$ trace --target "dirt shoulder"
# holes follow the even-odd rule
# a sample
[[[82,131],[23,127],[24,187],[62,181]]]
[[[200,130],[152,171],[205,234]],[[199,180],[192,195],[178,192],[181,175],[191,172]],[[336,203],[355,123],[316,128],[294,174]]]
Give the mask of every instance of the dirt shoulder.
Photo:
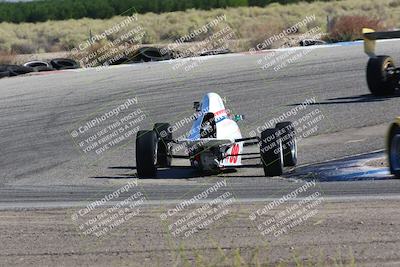
[[[355,266],[397,266],[400,262],[400,215],[398,211],[400,201],[376,200],[345,202],[323,200],[301,215],[305,219],[299,224],[292,223],[290,230],[287,226],[287,232],[276,235],[276,231],[267,232],[268,226],[272,226],[270,218],[279,218],[284,221],[286,215],[294,214],[300,209],[293,209],[293,203],[285,203],[264,214],[268,203],[246,204],[230,203],[210,216],[215,220],[208,224],[203,223],[190,224],[199,230],[185,237],[185,230],[178,233],[177,229],[185,223],[185,218],[195,219],[190,214],[199,209],[202,205],[195,205],[178,212],[164,220],[159,219],[177,206],[141,206],[139,210],[127,212],[128,219],[100,237],[86,233],[79,229],[80,223],[71,218],[79,209],[49,209],[0,211],[0,228],[1,234],[0,251],[0,262],[5,266],[15,265],[22,266],[83,266],[87,265],[106,266],[182,266],[187,264],[191,266],[229,266],[235,264],[246,266],[250,263],[268,263],[273,266],[281,264],[285,266],[301,266],[301,262],[322,266],[340,264]],[[97,209],[97,216],[106,209]],[[255,218],[249,218],[249,214],[256,214]]]

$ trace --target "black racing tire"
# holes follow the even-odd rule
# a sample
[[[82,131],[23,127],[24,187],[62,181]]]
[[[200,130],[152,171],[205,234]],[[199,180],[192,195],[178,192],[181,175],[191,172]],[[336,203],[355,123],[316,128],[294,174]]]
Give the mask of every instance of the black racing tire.
[[[280,137],[282,141],[283,155],[284,166],[293,167],[291,166],[296,166],[297,162],[297,144],[294,126],[292,122],[281,122],[276,124],[276,127],[279,131]]]
[[[268,177],[278,176],[282,175],[284,163],[283,164],[282,142],[279,135],[279,130],[275,128],[271,129],[266,129],[261,133],[260,150],[261,161],[263,166],[265,176]]]
[[[158,140],[157,161],[157,165],[160,167],[169,167],[171,166],[172,158],[171,146],[172,134],[169,130],[171,124],[167,123],[156,123],[153,128],[153,131],[156,132]]]
[[[33,70],[36,72],[50,71],[54,71],[54,68],[45,66],[35,66],[37,67],[33,67]]]
[[[58,70],[71,69],[76,69],[80,67],[78,63],[74,60],[66,58],[57,58],[52,60],[51,59],[50,63],[52,67]]]
[[[170,53],[163,54],[160,48],[154,47],[141,47],[138,52],[142,55],[142,59],[144,62],[161,61],[166,60],[170,60],[171,58],[171,57]]]
[[[388,158],[390,170],[391,174],[392,174],[398,179],[400,179],[400,129],[399,125],[395,124],[394,123],[390,130],[389,134],[388,145]]]
[[[10,77],[12,76],[16,76],[29,73],[34,71],[32,68],[28,67],[21,66],[17,65],[0,65],[0,72],[8,72]]]
[[[46,61],[35,60],[34,61],[30,61],[23,64],[24,67],[29,67],[33,69],[33,71],[38,72],[45,71],[49,71],[54,70],[49,63],[45,62]]]
[[[30,61],[23,64],[23,66],[28,67],[35,68],[33,69],[40,67],[44,67],[51,68],[50,64],[44,61],[38,60],[32,60],[34,61]]]
[[[388,56],[378,56],[375,58],[370,58],[367,65],[366,76],[367,74],[367,82],[370,92],[375,96],[388,96],[394,94],[395,88],[396,87],[395,82],[392,78],[388,77],[387,70],[390,67],[395,67],[394,62],[392,58]]]
[[[136,165],[138,176],[142,178],[150,178],[156,176],[157,169],[156,165],[157,161],[157,134],[153,131],[138,131],[136,138]]]
[[[10,76],[16,76],[25,74],[30,73],[34,71],[32,68],[21,66],[19,66],[15,65],[17,66],[12,66],[9,68],[10,74]]]

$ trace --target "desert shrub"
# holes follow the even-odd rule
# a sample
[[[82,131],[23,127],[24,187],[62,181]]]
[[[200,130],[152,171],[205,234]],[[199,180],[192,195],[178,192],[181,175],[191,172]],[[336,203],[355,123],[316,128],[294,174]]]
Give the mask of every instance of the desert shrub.
[[[16,58],[16,54],[12,52],[10,52],[0,51],[0,64],[15,64]]]
[[[276,34],[279,34],[284,28],[283,24],[277,22],[271,21],[273,22],[266,22],[262,24],[255,25],[249,28],[247,32],[250,47],[255,47],[259,44],[263,42],[270,37]],[[274,43],[272,43],[265,48],[273,48]]]
[[[361,28],[366,26],[378,29],[384,29],[391,25],[393,28],[400,27],[400,6],[393,5],[400,0],[380,0],[378,4],[375,0],[342,0],[344,1],[321,2],[300,2],[295,4],[285,5],[274,3],[264,7],[240,7],[221,9],[203,10],[189,9],[185,11],[158,14],[154,13],[138,14],[138,21],[132,24],[111,36],[110,41],[138,26],[142,26],[146,34],[142,40],[143,44],[157,44],[168,43],[188,34],[193,30],[222,15],[226,14],[226,20],[222,23],[229,25],[235,33],[235,37],[243,44],[247,43],[256,44],[278,31],[285,29],[311,15],[315,15],[315,20],[310,22],[304,29],[300,29],[300,33],[316,26],[321,27],[321,32],[326,32],[327,17],[336,18],[335,29],[329,38],[340,40],[358,39]],[[55,52],[59,49],[65,51],[77,46],[89,38],[89,33],[98,34],[124,20],[123,15],[104,20],[87,18],[62,21],[49,21],[37,23],[0,23],[0,51],[11,52],[12,47],[19,47],[23,44],[36,47],[36,52]],[[356,21],[344,22],[338,18],[350,16],[354,17],[365,16],[362,23]],[[341,25],[351,24],[343,28],[356,28],[350,34],[343,37],[333,35],[345,33]],[[376,27],[376,22],[380,22],[380,27]],[[370,21],[375,23],[364,23]]]
[[[16,43],[11,46],[11,50],[13,53],[22,54],[31,54],[36,52],[37,50],[37,46],[29,42],[22,42],[20,43]]]
[[[371,28],[377,30],[382,30],[383,26],[382,22],[378,19],[371,18],[364,16],[341,16],[333,21],[332,29],[328,36],[329,39],[333,41],[349,41],[356,40],[362,38],[362,28]]]

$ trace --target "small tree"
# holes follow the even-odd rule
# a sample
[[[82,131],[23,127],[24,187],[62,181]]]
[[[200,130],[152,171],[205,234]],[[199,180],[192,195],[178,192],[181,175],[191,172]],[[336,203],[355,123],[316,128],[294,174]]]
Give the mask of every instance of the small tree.
[[[371,28],[375,30],[381,30],[384,28],[380,20],[363,16],[344,16],[334,19],[332,29],[329,33],[328,39],[332,41],[351,41],[363,38],[362,37],[362,28]]]

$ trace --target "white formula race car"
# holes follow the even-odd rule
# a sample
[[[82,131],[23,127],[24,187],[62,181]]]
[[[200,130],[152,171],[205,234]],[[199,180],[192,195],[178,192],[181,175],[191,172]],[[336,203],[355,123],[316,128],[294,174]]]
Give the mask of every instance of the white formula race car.
[[[171,126],[167,123],[155,123],[153,130],[139,131],[136,138],[136,164],[138,177],[156,177],[158,167],[165,168],[171,167],[172,158],[182,158],[189,159],[192,167],[196,168],[205,173],[217,173],[229,169],[234,169],[246,167],[263,167],[265,176],[278,176],[282,174],[284,166],[295,166],[297,162],[297,148],[294,125],[290,122],[283,122],[277,123],[275,128],[267,129],[261,132],[261,136],[243,138],[237,122],[243,119],[243,115],[231,115],[224,105],[223,101],[217,93],[207,93],[200,102],[194,102],[195,118],[187,138],[175,141],[172,136]],[[187,155],[172,155],[172,149],[174,145],[185,146]],[[259,146],[259,153],[244,153],[244,146]],[[241,164],[242,162],[251,159],[260,159],[261,163],[250,165]]]

